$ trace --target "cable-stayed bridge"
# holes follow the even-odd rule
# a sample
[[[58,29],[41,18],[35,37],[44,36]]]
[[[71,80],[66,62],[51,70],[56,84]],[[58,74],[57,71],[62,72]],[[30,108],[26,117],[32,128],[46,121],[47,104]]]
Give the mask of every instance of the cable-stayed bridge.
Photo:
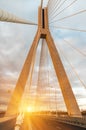
[[[66,10],[75,4],[78,3],[78,0],[70,1],[72,2],[67,2],[67,0],[49,0],[46,7],[43,6],[43,0],[41,2],[40,8],[39,6],[38,11],[38,23],[31,22],[31,21],[20,18],[12,14],[2,10],[0,10],[0,21],[7,22],[22,24],[24,24],[32,26],[37,26],[37,31],[28,53],[27,57],[23,66],[15,87],[14,89],[5,114],[4,113],[4,117],[0,118],[0,129],[3,130],[7,129],[10,130],[15,129],[24,130],[33,129],[31,130],[37,129],[41,130],[47,129],[45,130],[68,129],[77,130],[86,129],[86,117],[82,115],[82,113],[73,90],[73,85],[75,86],[73,82],[70,81],[78,81],[85,91],[86,91],[86,87],[85,83],[81,77],[79,75],[77,71],[71,62],[71,58],[69,59],[64,51],[64,49],[60,47],[61,42],[63,42],[66,46],[70,47],[73,51],[80,55],[84,60],[85,62],[86,55],[85,51],[83,51],[75,46],[74,44],[67,39],[64,38],[59,30],[59,29],[64,30],[69,30],[75,32],[86,33],[86,29],[79,28],[79,24],[76,28],[73,28],[69,26],[64,26],[65,20],[72,19],[70,18],[75,17],[78,15],[82,16],[82,15],[86,13],[86,9],[80,9],[80,10],[70,14],[64,15],[66,16],[63,15]],[[61,107],[62,108],[68,112],[59,112]],[[55,41],[56,37],[60,37],[56,44]],[[52,34],[54,31],[57,31],[56,36]],[[62,26],[58,26],[60,22],[62,22]],[[27,79],[29,84],[26,87],[27,81]],[[62,101],[63,103],[65,107],[62,106]],[[59,109],[58,104],[61,104]],[[60,41],[62,37],[63,41],[61,41]],[[61,96],[58,96],[60,92]],[[66,64],[63,62],[66,61]],[[58,43],[59,41],[60,43],[59,45]],[[75,80],[76,77],[77,80]]]

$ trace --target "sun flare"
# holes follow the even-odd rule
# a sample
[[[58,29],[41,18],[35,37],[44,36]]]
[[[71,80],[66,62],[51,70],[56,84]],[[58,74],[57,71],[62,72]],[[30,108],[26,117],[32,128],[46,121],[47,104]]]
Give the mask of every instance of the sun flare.
[[[33,107],[32,106],[28,106],[27,108],[27,112],[33,112]]]

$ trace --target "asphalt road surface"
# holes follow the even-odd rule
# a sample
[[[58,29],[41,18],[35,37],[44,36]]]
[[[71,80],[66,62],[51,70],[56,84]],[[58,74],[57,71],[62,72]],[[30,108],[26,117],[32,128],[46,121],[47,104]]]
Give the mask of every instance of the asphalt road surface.
[[[34,116],[30,116],[26,115],[24,119],[24,121],[20,130],[86,130],[86,128],[83,128],[79,127],[66,124],[62,123],[59,122],[51,119],[50,120],[46,118],[38,117]]]

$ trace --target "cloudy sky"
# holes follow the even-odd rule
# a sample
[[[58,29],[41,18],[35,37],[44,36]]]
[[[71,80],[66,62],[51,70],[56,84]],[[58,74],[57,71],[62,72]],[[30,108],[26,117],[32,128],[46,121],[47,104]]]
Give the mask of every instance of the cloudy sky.
[[[64,0],[62,0],[60,4],[59,1],[53,0],[53,5],[51,0],[50,1],[48,5],[49,27],[52,35],[54,39],[55,43],[60,55],[66,71],[71,84],[78,103],[80,107],[80,109],[86,109],[86,55],[86,32],[80,31],[69,30],[70,28],[74,29],[79,30],[86,30],[86,11],[77,15],[75,15],[72,17],[66,18],[62,20],[61,19],[86,9],[86,0],[76,0],[74,3],[74,0],[68,0],[64,3],[63,4]],[[24,62],[30,48],[30,46],[33,40],[37,30],[37,26],[25,25],[10,23],[8,23],[0,22],[0,109],[4,109],[7,104],[9,100],[18,78]],[[38,11],[38,7],[40,4],[40,0],[33,0],[35,1],[29,0],[0,0],[0,9],[2,9],[11,13],[17,16],[33,22],[37,23]],[[55,105],[57,101],[58,105],[58,109],[65,109],[61,92],[59,85],[57,81],[52,63],[48,52],[49,61],[44,65],[45,69],[45,71],[49,72],[49,84],[51,84],[51,90],[50,88],[46,86],[46,90],[45,88],[47,94],[46,98],[46,102],[50,102],[51,107],[53,102]],[[34,73],[31,86],[31,94],[33,94],[36,89],[37,81],[37,73],[39,68],[38,65],[39,64],[37,61],[34,71],[35,75]],[[45,6],[48,1],[49,0],[44,0],[44,2],[43,6]],[[39,52],[41,47],[40,45],[37,51],[39,55]],[[28,90],[29,79],[28,81],[26,86]],[[37,54],[36,59],[38,62],[39,57]],[[24,94],[28,97],[28,93]],[[51,97],[49,94],[49,89],[50,91]],[[66,9],[64,9],[68,6],[70,6]]]

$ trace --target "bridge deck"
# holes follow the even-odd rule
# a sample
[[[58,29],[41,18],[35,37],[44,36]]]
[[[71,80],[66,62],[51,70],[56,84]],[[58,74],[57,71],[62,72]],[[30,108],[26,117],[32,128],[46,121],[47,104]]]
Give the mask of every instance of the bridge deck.
[[[79,125],[75,125],[71,123],[72,124],[63,122],[62,123],[61,119],[59,120],[56,118],[49,117],[37,116],[30,116],[30,118],[27,114],[24,119],[24,121],[21,127],[21,130],[25,130],[23,129],[27,130],[31,129],[29,130],[86,130],[86,128],[83,127]],[[73,122],[72,119],[71,121]]]
[[[50,116],[46,115],[33,115],[25,114],[24,118],[21,114],[21,116],[19,115],[16,121],[16,117],[8,117],[0,118],[0,130],[16,130],[17,127],[17,130],[86,130],[86,118],[82,118],[66,117],[57,117],[50,115],[52,116],[48,115]]]

